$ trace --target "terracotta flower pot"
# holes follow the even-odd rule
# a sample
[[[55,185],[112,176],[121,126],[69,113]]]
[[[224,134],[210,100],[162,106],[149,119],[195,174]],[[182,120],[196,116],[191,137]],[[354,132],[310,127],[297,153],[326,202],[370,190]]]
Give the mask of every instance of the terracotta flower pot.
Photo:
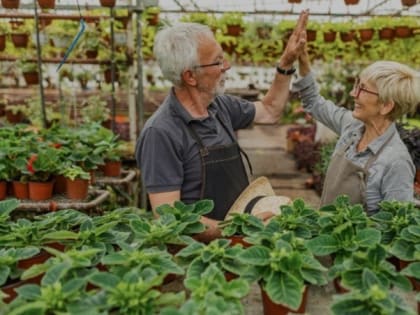
[[[411,28],[407,26],[396,26],[395,29],[395,37],[400,38],[408,38],[412,36],[412,28]]]
[[[385,28],[380,29],[378,34],[380,39],[393,39],[395,35],[395,32],[393,28],[387,27],[383,27]]]
[[[19,123],[23,121],[24,120],[24,116],[22,112],[17,112],[16,114],[9,110],[6,110],[6,117],[8,122],[13,123]]]
[[[298,313],[300,314],[305,313],[306,309],[307,298],[308,290],[306,286],[303,293],[302,300],[301,304],[297,310],[292,310],[285,306],[281,304],[274,303],[270,298],[262,287],[260,284],[264,312],[264,315],[286,315],[290,313]]]
[[[78,179],[72,180],[68,178],[66,178],[66,195],[69,199],[80,200],[86,199],[88,195],[89,180],[82,179]]]
[[[29,35],[26,33],[12,33],[11,36],[12,41],[15,47],[18,48],[26,48],[28,44],[29,39]]]
[[[40,284],[44,274],[42,274],[32,278],[15,282],[2,287],[1,289],[4,293],[8,295],[8,297],[4,298],[3,301],[7,304],[11,302],[17,297],[17,292],[14,290],[26,284]]]
[[[38,2],[39,6],[43,9],[54,9],[55,7],[55,0],[38,0]]]
[[[402,5],[407,6],[412,6],[416,5],[417,1],[415,0],[401,0]]]
[[[416,169],[415,180],[417,183],[420,183],[420,169]]]
[[[29,198],[29,194],[28,183],[26,183],[18,181],[13,181],[12,185],[13,185],[14,196],[18,199],[27,199]]]
[[[48,182],[29,182],[29,199],[36,201],[46,200],[51,198],[52,196],[53,190],[53,186],[54,186],[52,181]]]
[[[238,244],[244,247],[245,248],[252,246],[253,245],[245,241],[244,240],[244,236],[242,235],[233,235],[227,238],[231,240],[230,246],[234,246],[234,245]]]
[[[354,31],[351,31],[347,32],[340,32],[340,39],[344,42],[349,42],[353,40],[354,38]]]
[[[2,7],[8,9],[15,9],[19,8],[20,4],[20,0],[1,0]]]
[[[227,30],[226,34],[230,36],[239,36],[243,31],[243,30],[242,26],[238,25],[227,25]]]
[[[6,198],[7,194],[7,182],[5,181],[0,181],[0,200],[4,200]]]
[[[34,71],[36,72],[25,72],[24,71],[23,76],[27,85],[35,85],[39,84],[39,79],[38,72]]]
[[[344,0],[345,4],[348,5],[355,5],[359,3],[359,0]]]
[[[0,51],[4,51],[6,46],[6,35],[0,35]]]
[[[374,32],[374,30],[372,29],[360,29],[359,31],[360,39],[362,42],[369,41],[373,38]]]
[[[54,193],[57,194],[65,194],[66,192],[66,178],[62,175],[56,175],[55,178],[54,189]]]
[[[333,281],[333,284],[335,289],[337,293],[342,294],[349,292],[349,290],[345,288],[342,285],[341,287],[340,279],[335,278]]]
[[[107,161],[104,166],[103,170],[104,174],[104,176],[112,177],[116,177],[120,176],[121,172],[121,161]]]
[[[336,34],[338,34],[334,31],[330,31],[328,32],[324,32],[323,34],[324,42],[334,42],[336,38]]]
[[[316,30],[308,30],[306,31],[307,35],[307,41],[310,42],[314,41],[316,40],[316,36],[317,32]]]
[[[108,7],[114,7],[116,3],[116,0],[100,0],[100,2],[101,6]]]

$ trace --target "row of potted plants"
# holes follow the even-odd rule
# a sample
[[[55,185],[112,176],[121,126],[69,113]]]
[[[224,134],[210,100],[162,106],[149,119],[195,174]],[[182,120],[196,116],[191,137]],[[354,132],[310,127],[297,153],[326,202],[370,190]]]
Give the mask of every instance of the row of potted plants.
[[[346,314],[356,307],[360,314],[415,314],[402,300],[389,291],[392,285],[409,291],[412,285],[406,276],[410,276],[413,283],[418,286],[420,252],[418,247],[420,215],[412,203],[383,202],[379,213],[369,219],[360,205],[350,205],[347,196],[340,196],[335,203],[317,210],[309,206],[301,199],[294,200],[292,204],[281,207],[281,215],[276,216],[267,224],[249,214],[235,214],[222,223],[223,237],[206,244],[195,241],[194,235],[205,230],[205,226],[199,221],[201,216],[211,211],[214,203],[205,199],[189,206],[177,201],[173,206],[165,205],[158,208],[159,218],[152,218],[151,213],[135,208],[121,208],[93,218],[73,210],[64,210],[36,217],[32,222],[26,219],[11,220],[13,208],[18,205],[12,200],[0,202],[0,259],[8,264],[0,272],[2,291],[12,295],[3,297],[8,304],[0,304],[0,309],[18,314],[39,309],[40,314],[63,312],[73,314],[82,312],[91,314],[104,313],[126,314],[130,313],[171,314],[220,314],[245,314],[240,300],[249,292],[249,283],[256,281],[261,285],[265,315],[282,313],[277,309],[270,313],[269,307],[280,307],[305,313],[302,303],[309,285],[322,285],[334,279],[348,292],[334,297],[331,308],[332,314]],[[177,275],[185,276],[184,285],[188,293],[162,291],[158,289]],[[40,252],[47,254],[43,260],[25,270],[21,262]],[[389,262],[389,257],[397,257],[409,263],[401,271]],[[330,266],[321,264],[316,257],[332,255],[334,263]],[[232,243],[231,236],[243,236],[242,245]],[[34,284],[16,283],[17,281],[38,281]],[[52,245],[59,242],[62,246]]]
[[[0,179],[2,189],[0,199],[4,199],[7,193],[6,186],[7,181],[13,183],[13,193],[21,199],[42,200],[51,198],[54,186],[59,194],[64,192],[62,187],[58,187],[63,181],[63,177],[67,179],[65,189],[69,189],[71,183],[75,184],[76,188],[81,189],[80,194],[67,193],[68,198],[83,199],[87,196],[89,180],[99,166],[104,165],[108,162],[115,162],[109,166],[113,176],[119,176],[121,165],[120,143],[115,135],[110,130],[92,122],[77,129],[65,128],[56,126],[52,128],[35,132],[26,125],[17,125],[13,127],[5,127],[0,130],[2,147],[0,165],[1,174]],[[23,195],[16,195],[22,191],[18,188],[22,188]],[[42,191],[35,190],[39,186]]]

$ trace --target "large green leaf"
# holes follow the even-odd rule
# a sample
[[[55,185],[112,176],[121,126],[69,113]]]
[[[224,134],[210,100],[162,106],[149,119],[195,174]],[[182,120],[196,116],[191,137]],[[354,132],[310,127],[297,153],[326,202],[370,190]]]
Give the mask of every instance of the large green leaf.
[[[300,281],[291,275],[287,273],[272,273],[270,277],[266,280],[263,286],[267,294],[273,302],[278,304],[282,304],[288,307],[293,310],[297,310],[302,302],[302,298],[304,289],[303,281]]]
[[[268,264],[269,264],[270,258],[270,251],[268,248],[261,246],[258,245],[247,248],[238,256],[238,258],[242,263],[247,264],[260,266],[264,266]]]
[[[68,261],[64,261],[62,262],[57,264],[48,269],[43,278],[42,279],[42,285],[51,285],[56,282],[57,282],[66,275],[66,274],[70,269],[72,264]]]
[[[379,243],[381,239],[381,232],[378,230],[374,228],[364,228],[366,229],[359,230],[356,235],[354,241],[361,247],[373,247],[374,245]]]
[[[10,268],[8,266],[2,265],[0,267],[0,286],[2,286],[7,280],[9,276],[10,272]]]
[[[89,279],[90,282],[107,290],[113,290],[117,285],[120,281],[119,277],[110,273],[104,272],[99,272],[90,276]]]
[[[339,244],[339,240],[338,242],[337,238],[332,235],[321,235],[319,236],[307,241],[305,243],[308,248],[314,255],[323,256],[328,255],[335,252],[340,249]]]
[[[36,302],[32,302],[21,305],[15,308],[15,309],[8,313],[8,315],[45,315],[45,313],[47,306],[45,302],[41,301],[34,301]]]

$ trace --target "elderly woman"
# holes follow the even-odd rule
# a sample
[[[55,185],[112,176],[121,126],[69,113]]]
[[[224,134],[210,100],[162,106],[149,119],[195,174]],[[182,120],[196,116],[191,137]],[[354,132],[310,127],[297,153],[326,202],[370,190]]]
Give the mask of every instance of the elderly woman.
[[[293,89],[299,92],[305,111],[309,112],[315,118],[337,133],[339,137],[325,179],[321,200],[321,205],[332,203],[338,195],[345,194],[349,196],[351,202],[363,204],[369,216],[378,211],[378,203],[383,200],[413,201],[413,185],[415,173],[415,168],[405,145],[400,138],[396,128],[395,120],[405,114],[414,110],[420,101],[420,73],[403,64],[390,61],[378,61],[365,68],[356,79],[350,95],[354,98],[354,110],[350,110],[337,106],[320,95],[310,68],[308,55],[306,51],[299,58],[299,73],[302,78],[294,83]]]

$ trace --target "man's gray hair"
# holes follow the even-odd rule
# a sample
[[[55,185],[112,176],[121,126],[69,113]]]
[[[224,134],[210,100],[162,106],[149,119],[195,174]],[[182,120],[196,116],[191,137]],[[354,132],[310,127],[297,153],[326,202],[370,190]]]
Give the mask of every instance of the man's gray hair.
[[[181,75],[184,70],[193,68],[194,66],[199,64],[198,48],[202,40],[208,38],[213,38],[214,36],[209,27],[205,25],[194,23],[180,23],[165,28],[159,31],[155,37],[154,46],[154,53],[162,72],[163,76],[170,81],[176,86],[180,86],[182,83]]]

